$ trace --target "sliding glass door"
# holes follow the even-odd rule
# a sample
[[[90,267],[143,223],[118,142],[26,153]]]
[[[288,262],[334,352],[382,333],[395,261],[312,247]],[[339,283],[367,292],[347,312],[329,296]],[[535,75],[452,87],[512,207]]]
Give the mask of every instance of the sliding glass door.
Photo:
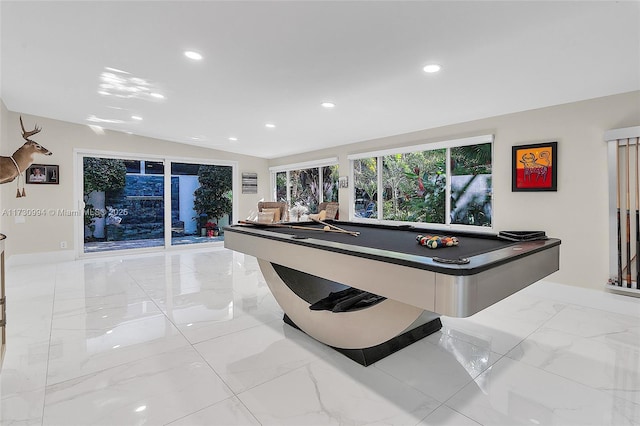
[[[204,164],[192,162],[137,158],[136,159],[85,154],[81,155],[82,199],[84,203],[83,254],[119,250],[160,248],[169,246],[217,242],[223,239],[222,227],[231,223],[233,207],[233,167],[229,165]]]
[[[177,162],[173,162],[171,166],[171,245],[181,245],[219,241],[223,239],[222,228],[231,222],[232,210],[232,166],[227,166]]]

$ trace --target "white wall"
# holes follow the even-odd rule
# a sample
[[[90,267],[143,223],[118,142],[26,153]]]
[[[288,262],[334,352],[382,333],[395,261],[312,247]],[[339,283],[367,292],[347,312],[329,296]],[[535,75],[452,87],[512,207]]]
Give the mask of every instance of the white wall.
[[[1,185],[0,204],[2,208],[1,232],[7,235],[6,252],[9,256],[28,253],[61,251],[59,242],[66,241],[69,249],[74,250],[75,217],[70,216],[26,216],[23,223],[17,223],[13,213],[16,209],[39,210],[58,209],[78,210],[78,206],[74,205],[74,149],[109,151],[134,154],[161,155],[183,158],[236,161],[238,165],[238,179],[242,172],[258,172],[258,194],[238,194],[240,218],[245,217],[249,211],[255,210],[259,200],[268,197],[269,176],[266,160],[258,158],[138,136],[108,131],[102,136],[97,135],[86,126],[8,111],[1,114],[4,118],[0,142],[1,155],[9,156],[23,144],[19,119],[21,114],[27,129],[33,128],[37,123],[43,130],[31,138],[54,153],[50,157],[38,156],[35,163],[60,165],[59,185],[25,185],[27,198],[15,198],[15,182]]]
[[[606,144],[602,138],[606,130],[640,125],[640,91],[506,115],[356,143],[309,153],[270,160],[269,166],[296,163],[335,156],[339,158],[340,176],[348,175],[349,165],[346,155],[380,149],[419,144],[486,134],[494,134],[494,226],[496,230],[545,230],[547,235],[562,239],[560,271],[548,278],[554,281],[583,287],[602,288],[608,278],[608,209]],[[517,145],[558,140],[558,192],[511,192],[511,147]],[[341,189],[339,195],[341,219],[348,217],[349,191],[353,189],[350,182],[350,189]]]
[[[6,150],[6,141],[8,140],[7,133],[7,127],[8,117],[9,113],[2,99],[0,99],[0,155],[11,155],[9,154],[5,154]],[[2,208],[2,194],[5,192],[4,189],[6,185],[0,185],[0,212]],[[3,229],[0,229],[0,233],[2,233]]]

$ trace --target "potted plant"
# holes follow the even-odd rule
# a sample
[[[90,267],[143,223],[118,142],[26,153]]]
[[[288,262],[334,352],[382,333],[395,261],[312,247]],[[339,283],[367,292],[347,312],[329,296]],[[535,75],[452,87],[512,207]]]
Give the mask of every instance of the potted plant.
[[[198,215],[196,219],[203,221],[207,235],[209,230],[207,224],[212,223],[219,233],[218,223],[220,218],[222,218],[226,215],[231,215],[232,209],[231,193],[232,189],[232,168],[228,166],[201,165],[198,170],[198,180],[201,186],[194,191],[194,210]],[[217,231],[212,227],[212,232]]]
[[[216,222],[208,221],[205,225],[206,230],[208,238],[209,237],[214,237],[219,235],[219,228]]]

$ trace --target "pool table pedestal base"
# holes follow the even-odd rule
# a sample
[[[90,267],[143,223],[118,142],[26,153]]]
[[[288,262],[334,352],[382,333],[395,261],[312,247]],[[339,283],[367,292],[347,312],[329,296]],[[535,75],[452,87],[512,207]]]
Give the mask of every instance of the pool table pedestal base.
[[[442,325],[439,317],[436,318],[422,325],[417,327],[376,346],[359,349],[347,349],[332,347],[336,351],[341,353],[356,362],[364,366],[368,366],[402,349],[423,338],[440,330]],[[285,323],[304,332],[285,314],[283,319]]]
[[[349,286],[259,259],[259,265],[267,283],[276,300],[285,312],[284,321],[288,324],[299,329],[317,340],[331,347],[364,366],[369,365],[439,330],[442,326],[438,314],[391,299],[387,299],[365,308],[344,312],[335,312],[324,310],[309,310],[310,305],[326,297],[332,292],[343,290]]]

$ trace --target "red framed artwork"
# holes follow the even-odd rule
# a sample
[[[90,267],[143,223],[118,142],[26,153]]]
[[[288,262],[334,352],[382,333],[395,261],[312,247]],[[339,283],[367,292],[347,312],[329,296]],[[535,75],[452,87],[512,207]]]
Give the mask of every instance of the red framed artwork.
[[[557,142],[549,142],[545,143],[515,146],[512,147],[512,191],[557,191]]]

